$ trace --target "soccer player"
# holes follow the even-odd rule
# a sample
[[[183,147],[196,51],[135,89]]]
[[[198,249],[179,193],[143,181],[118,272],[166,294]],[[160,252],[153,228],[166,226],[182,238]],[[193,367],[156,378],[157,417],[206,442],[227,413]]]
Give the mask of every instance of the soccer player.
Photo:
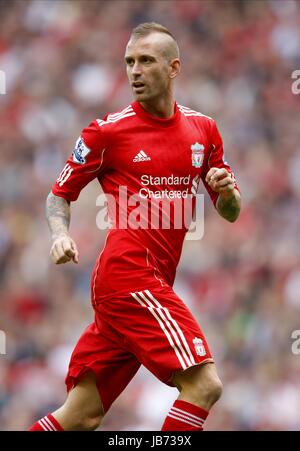
[[[116,210],[122,210],[121,220],[117,219],[107,235],[106,243],[95,265],[91,280],[91,300],[95,315],[94,322],[87,327],[73,351],[66,380],[68,395],[64,404],[57,410],[41,419],[29,429],[34,431],[81,430],[93,430],[99,427],[103,417],[114,401],[125,388],[142,364],[164,383],[178,388],[179,393],[162,426],[163,431],[200,431],[211,408],[221,395],[222,385],[206,340],[196,320],[184,303],[172,289],[187,227],[174,228],[174,219],[170,221],[170,227],[136,227],[133,220],[125,227],[119,223],[134,212],[134,204],[121,205],[120,188],[126,189],[126,200],[136,196],[149,206],[153,200],[165,202],[195,195],[200,181],[202,181],[220,215],[233,223],[240,213],[240,193],[229,165],[224,161],[222,140],[213,119],[191,109],[178,105],[174,98],[174,81],[180,70],[179,48],[173,36],[162,24],[146,23],[138,26],[133,30],[125,51],[125,61],[129,81],[135,101],[121,111],[93,121],[81,134],[73,151],[47,199],[47,217],[53,241],[50,254],[55,264],[78,263],[78,248],[68,232],[70,220],[70,203],[77,199],[81,190],[96,177],[108,198],[116,200]],[[108,202],[108,207],[112,216],[112,203]],[[157,212],[163,216],[161,204]],[[148,214],[142,213],[143,220]]]

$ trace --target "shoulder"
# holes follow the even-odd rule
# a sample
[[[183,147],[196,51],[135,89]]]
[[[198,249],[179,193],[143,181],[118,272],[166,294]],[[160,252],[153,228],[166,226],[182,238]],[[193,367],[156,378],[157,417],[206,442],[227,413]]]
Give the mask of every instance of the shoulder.
[[[99,128],[104,131],[107,131],[111,129],[114,129],[120,125],[126,126],[131,118],[136,115],[136,114],[133,109],[131,104],[125,108],[117,112],[112,113],[108,114],[102,119],[96,119],[96,122]]]
[[[211,124],[215,122],[214,119],[198,111],[192,109],[188,107],[182,105],[178,105],[178,108],[182,114],[186,117],[190,118],[194,118],[194,120],[198,120],[211,123]]]
[[[118,128],[118,124],[125,125],[125,130],[128,126],[128,121],[126,124],[125,121],[126,121],[136,114],[133,110],[132,106],[130,105],[124,109],[117,112],[108,114],[101,119],[97,118],[92,121],[89,125],[82,130],[79,140],[76,144],[77,147],[79,142],[80,146],[85,145],[89,149],[97,149],[107,145],[110,141],[110,137],[115,136],[116,130],[124,130],[124,127]]]
[[[204,130],[213,138],[218,132],[216,121],[211,117],[204,114],[200,112],[184,106],[182,105],[178,105],[178,107],[182,115],[190,122],[192,122],[194,126],[202,130]]]

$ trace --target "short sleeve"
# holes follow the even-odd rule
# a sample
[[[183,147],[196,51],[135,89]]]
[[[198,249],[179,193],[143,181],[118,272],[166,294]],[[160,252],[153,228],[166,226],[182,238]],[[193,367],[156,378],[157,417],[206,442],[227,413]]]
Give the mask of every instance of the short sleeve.
[[[219,195],[219,194],[211,189],[205,180],[206,176],[211,167],[221,168],[225,168],[234,180],[235,184],[235,188],[239,191],[234,174],[228,162],[224,159],[224,155],[223,142],[220,134],[216,125],[215,121],[213,119],[211,126],[211,145],[210,152],[207,157],[205,161],[201,175],[202,180],[207,191],[215,206]]]
[[[77,140],[73,151],[52,188],[53,194],[64,198],[69,201],[75,201],[78,197],[82,189],[91,181],[95,178],[100,177],[110,168],[106,156],[106,146],[103,132],[95,119],[88,127],[84,129]]]

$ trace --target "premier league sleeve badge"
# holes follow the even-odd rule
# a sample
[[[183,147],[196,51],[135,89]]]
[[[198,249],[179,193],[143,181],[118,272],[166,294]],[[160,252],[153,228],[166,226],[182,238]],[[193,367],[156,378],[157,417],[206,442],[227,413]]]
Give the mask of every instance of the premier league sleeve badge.
[[[86,161],[85,157],[90,153],[90,149],[86,146],[82,138],[83,137],[79,137],[76,143],[75,147],[73,151],[73,161],[76,163],[80,164],[84,164],[87,162]]]

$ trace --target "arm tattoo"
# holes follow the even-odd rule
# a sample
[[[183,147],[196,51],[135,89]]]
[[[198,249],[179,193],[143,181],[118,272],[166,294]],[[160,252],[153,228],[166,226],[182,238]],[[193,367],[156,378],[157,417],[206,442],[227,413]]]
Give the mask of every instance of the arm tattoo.
[[[233,196],[229,198],[224,198],[224,197],[220,195],[218,199],[216,204],[219,214],[227,220],[231,222],[233,222],[238,218],[240,211],[241,206],[240,205],[240,196],[238,195],[233,194]]]
[[[57,196],[50,192],[47,198],[46,205],[46,216],[49,228],[53,239],[61,234],[68,234],[68,230],[70,222],[70,206],[68,201],[61,197]]]

